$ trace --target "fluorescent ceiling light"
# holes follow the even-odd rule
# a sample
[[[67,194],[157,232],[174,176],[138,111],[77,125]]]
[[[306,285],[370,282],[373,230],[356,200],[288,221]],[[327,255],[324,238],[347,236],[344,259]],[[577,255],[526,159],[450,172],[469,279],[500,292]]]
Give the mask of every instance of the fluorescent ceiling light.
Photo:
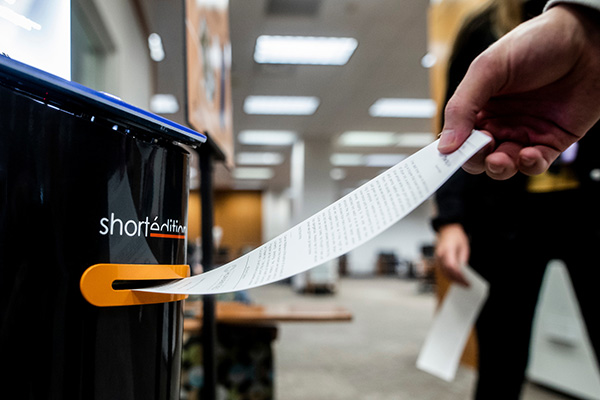
[[[283,155],[281,153],[271,152],[241,152],[236,155],[237,164],[242,165],[278,165],[283,163],[284,159]]]
[[[344,37],[315,37],[293,36],[275,36],[263,35],[258,37],[255,49],[254,58],[257,63],[292,64],[333,65],[342,65],[346,64],[358,45],[357,39]]]
[[[338,139],[338,145],[350,147],[388,147],[392,146],[418,148],[423,147],[431,143],[435,139],[432,133],[418,133],[414,132],[408,133],[384,132],[358,131],[346,131]],[[339,153],[335,157],[331,159],[332,165],[334,162],[343,163],[352,162],[352,158],[360,155],[345,153]],[[353,159],[358,162],[356,158]]]
[[[160,114],[172,114],[176,113],[179,109],[178,102],[175,96],[171,94],[156,94],[151,97],[150,106],[150,110],[155,113]]]
[[[233,178],[242,180],[244,179],[259,180],[264,180],[271,179],[274,175],[274,171],[270,168],[248,167],[243,167],[241,168],[235,168],[233,172]]]
[[[16,12],[5,6],[0,6],[0,17],[12,23],[17,26],[29,31],[34,30],[41,30],[42,26],[38,23]]]
[[[346,177],[346,173],[343,169],[339,168],[334,168],[330,170],[330,176],[332,180],[338,181],[342,180]]]
[[[296,135],[293,131],[279,130],[243,130],[238,135],[238,139],[239,143],[249,145],[258,145],[279,146],[292,145],[296,140]]]
[[[310,115],[314,114],[319,105],[320,101],[317,97],[301,96],[249,96],[245,99],[243,108],[245,113],[250,114],[277,115]]]
[[[365,156],[366,166],[373,167],[390,167],[396,165],[407,157],[405,154],[370,154]]]
[[[332,165],[337,167],[346,166],[346,167],[351,166],[360,166],[364,165],[364,157],[362,154],[346,153],[333,153],[330,157],[330,161]]]
[[[367,154],[337,153],[333,153],[330,158],[331,164],[336,167],[368,166],[369,167],[387,167],[395,165],[407,157],[405,154]]]
[[[388,146],[392,146],[396,144],[396,134],[393,132],[382,132],[360,131],[346,131],[338,139],[338,144],[342,146],[367,146],[371,147]]]
[[[165,58],[165,54],[164,49],[160,35],[156,33],[151,33],[148,38],[148,43],[150,54],[151,59],[157,62],[161,61]]]
[[[418,99],[396,98],[380,98],[369,109],[369,114],[374,117],[388,117],[411,118],[432,118],[436,112],[436,105],[434,101],[430,99]]]
[[[434,139],[434,135],[430,133],[399,133],[397,136],[397,146],[406,147],[411,147],[420,148],[432,143]]]
[[[437,61],[437,58],[434,53],[428,52],[421,59],[421,65],[425,68],[431,68],[435,65]]]

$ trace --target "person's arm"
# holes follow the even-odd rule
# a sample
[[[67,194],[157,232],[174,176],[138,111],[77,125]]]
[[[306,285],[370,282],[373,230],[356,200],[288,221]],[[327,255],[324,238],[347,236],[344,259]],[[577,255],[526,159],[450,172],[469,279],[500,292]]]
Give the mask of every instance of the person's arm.
[[[581,138],[600,117],[600,23],[598,12],[572,5],[566,5],[564,1],[553,6],[540,16],[520,25],[475,59],[445,109],[445,121],[438,149],[443,153],[449,153],[457,149],[474,129],[482,130],[494,139],[487,147],[465,164],[464,169],[472,173],[485,172],[494,179],[507,179],[519,170],[528,175],[538,174],[546,170],[562,151]]]

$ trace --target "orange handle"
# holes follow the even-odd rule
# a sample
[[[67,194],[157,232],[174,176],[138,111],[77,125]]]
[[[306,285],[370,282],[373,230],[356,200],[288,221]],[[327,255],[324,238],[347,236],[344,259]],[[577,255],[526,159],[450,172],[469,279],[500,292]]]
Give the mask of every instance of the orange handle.
[[[186,265],[137,264],[136,264],[97,264],[88,268],[83,274],[80,281],[80,290],[85,299],[93,305],[101,307],[131,305],[152,304],[184,300],[188,295],[174,294],[152,293],[134,291],[129,289],[117,290],[113,288],[113,282],[120,280],[158,280],[179,279],[190,276],[190,267]]]

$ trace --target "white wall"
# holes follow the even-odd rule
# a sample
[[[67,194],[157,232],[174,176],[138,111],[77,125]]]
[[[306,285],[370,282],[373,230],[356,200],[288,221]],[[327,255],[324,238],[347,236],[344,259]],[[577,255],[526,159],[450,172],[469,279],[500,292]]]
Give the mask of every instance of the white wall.
[[[402,220],[378,236],[347,254],[348,272],[351,274],[372,274],[375,270],[378,253],[382,251],[391,251],[395,252],[399,259],[407,259],[413,262],[418,262],[421,257],[421,246],[425,244],[432,244],[435,238],[435,234],[430,224],[430,220],[433,213],[433,202],[430,198],[419,207]]]
[[[262,197],[262,241],[265,243],[282,233],[288,230],[291,226],[291,200],[287,191],[281,191],[277,192],[271,191],[264,191]]]
[[[434,207],[433,201],[429,199],[405,218],[378,236],[354,250],[348,253],[348,270],[349,274],[366,275],[374,273],[377,257],[380,251],[394,251],[399,258],[405,258],[418,263],[421,258],[421,245],[434,244],[435,234],[430,225],[430,221]],[[262,205],[263,209],[263,243],[282,233],[291,227],[291,205],[288,193],[267,191],[263,195]]]
[[[133,105],[145,109],[149,109],[149,100],[153,92],[152,67],[147,41],[137,14],[130,1],[116,0],[95,0],[95,5],[108,34],[114,45],[114,50],[107,57],[107,64],[106,91]]]

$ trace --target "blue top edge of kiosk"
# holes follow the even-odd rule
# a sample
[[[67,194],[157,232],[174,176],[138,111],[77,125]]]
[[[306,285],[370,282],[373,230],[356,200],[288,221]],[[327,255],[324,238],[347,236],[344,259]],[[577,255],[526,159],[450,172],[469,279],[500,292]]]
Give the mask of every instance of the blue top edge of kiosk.
[[[134,106],[106,93],[99,92],[77,83],[59,77],[15,60],[0,54],[0,80],[19,90],[53,100],[59,103],[64,102],[75,103],[110,115],[111,119],[120,120],[126,125],[133,123],[155,132],[168,139],[192,145],[206,142],[206,135],[157,115]]]

